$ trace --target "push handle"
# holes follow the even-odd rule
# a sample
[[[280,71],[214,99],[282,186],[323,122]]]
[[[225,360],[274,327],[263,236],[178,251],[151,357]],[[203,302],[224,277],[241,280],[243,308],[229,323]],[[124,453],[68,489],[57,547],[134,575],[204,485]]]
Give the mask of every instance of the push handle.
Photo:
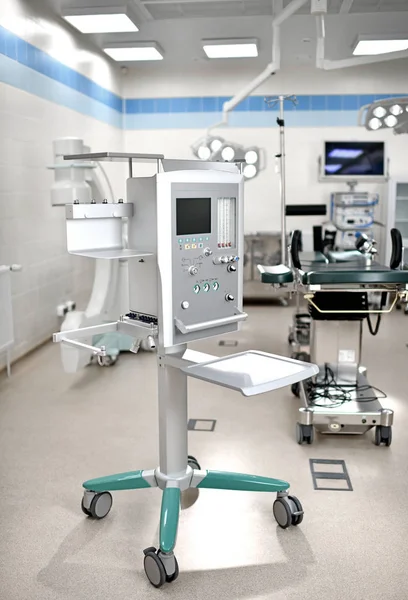
[[[292,261],[293,266],[298,269],[301,269],[301,264],[299,256],[301,245],[301,230],[294,230],[291,240],[291,246],[290,250]]]
[[[227,317],[207,321],[190,325],[186,325],[180,320],[176,318],[175,320],[175,324],[178,330],[183,334],[193,333],[199,331],[215,327],[227,325],[239,322],[247,319],[248,316],[247,313],[239,311],[239,314]]]
[[[390,263],[390,269],[398,269],[400,266],[402,261],[403,247],[403,242],[401,233],[397,228],[392,228],[390,234],[391,232],[392,246],[392,251]]]

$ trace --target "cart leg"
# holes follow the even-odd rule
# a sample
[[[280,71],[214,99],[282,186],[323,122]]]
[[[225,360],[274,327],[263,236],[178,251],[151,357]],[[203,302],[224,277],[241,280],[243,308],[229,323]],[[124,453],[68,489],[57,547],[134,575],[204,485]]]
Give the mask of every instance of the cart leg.
[[[198,483],[197,487],[202,488],[219,489],[241,491],[272,492],[286,491],[289,487],[289,483],[282,480],[254,475],[220,471],[207,471],[206,476]]]

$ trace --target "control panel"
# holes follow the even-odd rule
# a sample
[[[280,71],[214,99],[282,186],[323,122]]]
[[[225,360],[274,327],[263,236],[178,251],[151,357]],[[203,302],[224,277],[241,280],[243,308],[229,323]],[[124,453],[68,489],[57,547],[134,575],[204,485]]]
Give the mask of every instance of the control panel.
[[[229,183],[213,185],[195,184],[180,184],[172,184],[172,209],[173,213],[172,242],[172,275],[173,311],[176,324],[181,323],[186,329],[195,328],[195,334],[184,333],[175,326],[175,343],[181,343],[209,335],[207,324],[211,322],[222,322],[239,314],[242,303],[242,269],[240,253],[241,249],[238,245],[239,229],[239,185]],[[219,334],[218,330],[211,335]]]

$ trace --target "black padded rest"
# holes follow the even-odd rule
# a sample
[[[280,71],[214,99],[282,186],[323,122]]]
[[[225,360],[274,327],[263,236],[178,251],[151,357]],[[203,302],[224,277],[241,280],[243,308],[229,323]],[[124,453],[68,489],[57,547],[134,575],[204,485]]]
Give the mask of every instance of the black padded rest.
[[[408,271],[400,270],[394,270],[376,263],[369,265],[352,262],[346,263],[314,264],[313,268],[304,273],[302,280],[303,284],[307,285],[326,284],[375,284],[379,285],[408,284]]]
[[[282,284],[293,283],[294,279],[293,273],[289,271],[285,273],[271,273],[265,272],[261,274],[261,279],[262,283],[271,284]]]

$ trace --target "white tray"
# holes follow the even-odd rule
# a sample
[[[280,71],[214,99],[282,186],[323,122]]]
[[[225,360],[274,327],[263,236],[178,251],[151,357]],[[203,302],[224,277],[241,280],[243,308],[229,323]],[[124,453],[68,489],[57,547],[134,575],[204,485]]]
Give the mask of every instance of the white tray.
[[[182,369],[189,376],[239,391],[246,396],[252,396],[281,388],[314,376],[320,371],[317,365],[263,352],[250,350],[190,366]]]

